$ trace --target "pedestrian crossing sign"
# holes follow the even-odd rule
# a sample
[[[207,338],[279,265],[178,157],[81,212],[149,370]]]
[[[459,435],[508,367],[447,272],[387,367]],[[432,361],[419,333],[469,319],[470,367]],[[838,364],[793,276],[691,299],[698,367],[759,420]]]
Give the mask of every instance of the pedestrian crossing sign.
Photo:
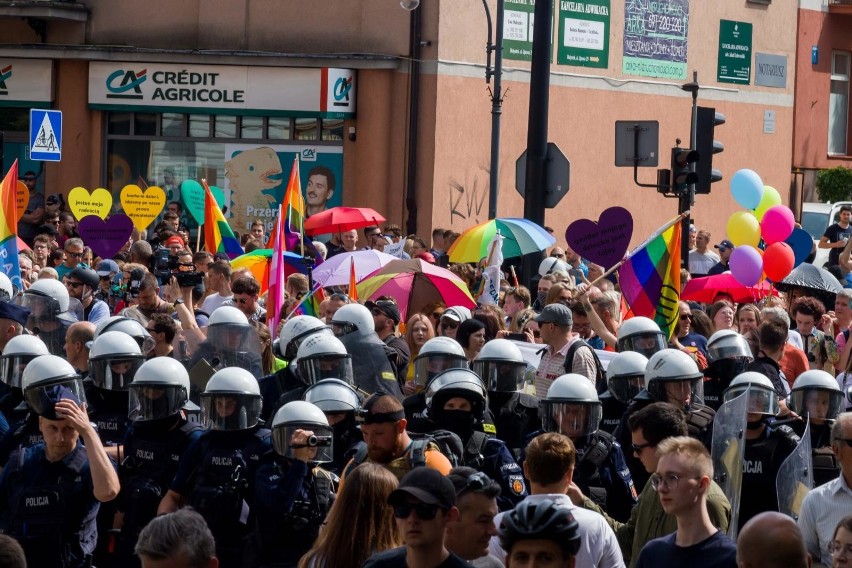
[[[61,161],[62,132],[62,112],[57,110],[30,109],[30,160],[37,161]]]

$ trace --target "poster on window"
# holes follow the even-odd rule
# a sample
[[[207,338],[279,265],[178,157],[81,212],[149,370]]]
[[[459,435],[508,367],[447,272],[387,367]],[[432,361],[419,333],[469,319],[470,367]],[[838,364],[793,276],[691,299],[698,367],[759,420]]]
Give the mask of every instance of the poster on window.
[[[592,0],[576,1],[560,0],[559,5],[559,42],[557,52],[557,64],[606,69],[608,65],[610,14],[610,0]]]
[[[528,61],[532,60],[532,52],[534,21],[535,0],[505,0],[504,7],[503,55],[504,59]],[[551,0],[552,4],[556,0]],[[550,58],[552,62],[552,52]]]
[[[250,229],[252,222],[258,220],[263,221],[267,235],[272,229],[287,186],[295,156],[299,155],[300,177],[307,216],[341,204],[343,161],[342,147],[326,146],[311,146],[296,144],[261,146],[249,144],[226,144],[224,160],[225,174],[224,190],[229,209],[230,223],[234,230],[243,233]]]
[[[687,53],[689,9],[689,0],[625,0],[625,26],[623,50],[623,74],[670,79],[685,79],[687,75]]]

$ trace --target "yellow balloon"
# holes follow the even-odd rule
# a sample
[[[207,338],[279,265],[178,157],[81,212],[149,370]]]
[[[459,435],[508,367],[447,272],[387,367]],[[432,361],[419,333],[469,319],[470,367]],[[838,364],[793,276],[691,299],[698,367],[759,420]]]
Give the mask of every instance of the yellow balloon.
[[[765,185],[764,188],[763,196],[758,206],[754,211],[755,217],[760,221],[763,217],[765,213],[769,208],[782,204],[781,196],[775,188]]]
[[[761,232],[760,225],[757,219],[751,212],[745,211],[737,211],[732,214],[727,223],[727,235],[729,240],[736,246],[748,245],[756,248],[761,238]]]

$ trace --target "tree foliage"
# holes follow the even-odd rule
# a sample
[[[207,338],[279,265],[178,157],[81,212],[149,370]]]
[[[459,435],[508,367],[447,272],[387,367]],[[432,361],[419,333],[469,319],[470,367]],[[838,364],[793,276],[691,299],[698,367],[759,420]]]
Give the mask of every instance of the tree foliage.
[[[817,193],[821,202],[828,202],[847,201],[852,198],[852,169],[846,168],[841,166],[835,168],[818,171],[816,182]]]

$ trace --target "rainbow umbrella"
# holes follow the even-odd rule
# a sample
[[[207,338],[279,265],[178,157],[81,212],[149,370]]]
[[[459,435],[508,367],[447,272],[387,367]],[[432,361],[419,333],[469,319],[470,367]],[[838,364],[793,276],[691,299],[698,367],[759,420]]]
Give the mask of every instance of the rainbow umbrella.
[[[232,269],[245,268],[249,269],[255,278],[261,285],[261,295],[268,289],[269,277],[269,272],[271,265],[271,258],[273,253],[273,249],[269,248],[257,249],[253,251],[239,256],[230,261]],[[307,274],[307,267],[302,256],[289,252],[285,252],[283,256],[285,264],[285,276],[295,273]]]
[[[376,270],[357,285],[358,298],[362,300],[375,300],[382,296],[393,297],[396,301],[404,322],[408,319],[408,314],[418,313],[428,304],[439,301],[449,306],[463,306],[474,309],[477,305],[464,282],[450,271],[419,259],[395,260]]]
[[[455,241],[448,251],[450,262],[459,263],[476,263],[488,255],[488,246],[498,231],[505,238],[502,242],[502,253],[504,258],[510,258],[541,251],[555,244],[556,239],[540,226],[533,222],[522,218],[498,218],[481,223],[464,231]]]

